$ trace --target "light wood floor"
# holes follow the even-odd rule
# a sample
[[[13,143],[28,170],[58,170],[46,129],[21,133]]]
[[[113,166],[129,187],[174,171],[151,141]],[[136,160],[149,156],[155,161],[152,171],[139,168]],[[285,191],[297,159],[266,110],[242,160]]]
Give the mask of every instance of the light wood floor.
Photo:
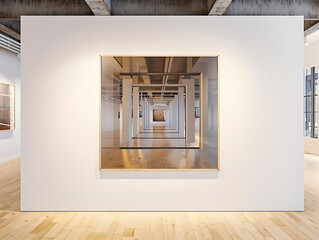
[[[80,213],[74,212],[48,212],[19,212],[19,160],[0,164],[0,239],[75,239],[121,239],[125,240],[142,239],[240,239],[248,240],[253,239],[281,240],[286,239],[319,239],[319,156],[305,155],[305,212],[198,212],[146,212],[96,213],[84,212]]]
[[[218,169],[218,150],[217,141],[212,138],[207,137],[202,139],[203,143],[203,149],[183,149],[183,147],[195,148],[199,146],[199,135],[196,136],[196,141],[192,143],[186,143],[185,139],[171,138],[173,133],[145,133],[139,136],[146,137],[141,139],[133,139],[129,142],[122,144],[120,144],[120,135],[118,130],[113,132],[101,132],[101,168],[104,169],[185,169]],[[126,147],[136,147],[137,149],[125,149]],[[138,149],[139,147],[150,148],[152,149]],[[124,149],[120,149],[120,145],[124,147]]]

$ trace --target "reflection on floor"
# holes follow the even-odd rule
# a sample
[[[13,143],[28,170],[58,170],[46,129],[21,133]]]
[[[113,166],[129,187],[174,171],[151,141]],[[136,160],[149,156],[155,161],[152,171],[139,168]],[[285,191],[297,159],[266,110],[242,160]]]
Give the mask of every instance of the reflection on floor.
[[[204,150],[194,149],[130,149],[124,150],[118,149],[102,148],[101,157],[101,168],[104,169],[170,169],[217,169],[217,149],[213,148]]]
[[[135,148],[140,146],[144,146],[144,148],[188,148],[192,149],[200,147],[199,138],[199,131],[197,128],[197,134],[195,142],[187,143],[185,137],[184,131],[178,132],[178,129],[172,128],[174,129],[170,130],[171,128],[167,126],[153,126],[143,130],[140,126],[140,132],[137,136],[133,137],[132,141],[121,145],[121,147],[130,147]]]
[[[146,128],[142,128],[141,124],[140,126],[140,132],[176,132],[178,131],[175,127],[171,126],[150,126]]]
[[[163,139],[159,139],[156,137],[152,138],[144,139],[133,139],[130,141],[123,144],[121,144],[121,148],[172,148],[199,148],[199,144],[198,141],[193,142],[191,143],[187,143],[185,139],[174,139],[170,138]]]
[[[102,132],[101,166],[102,169],[218,169],[218,160],[217,143],[203,139],[203,149],[122,149],[119,148],[120,140],[120,132]],[[140,136],[148,138],[136,139],[132,139],[131,143],[125,146],[141,146],[150,147],[163,146],[172,147],[199,146],[199,139],[198,135],[195,142],[188,145],[185,143],[185,139],[171,139],[176,137],[176,133],[140,133]]]
[[[102,132],[101,139],[101,168],[104,169],[218,169],[218,159],[217,136],[209,138],[202,138],[202,147],[200,150],[199,131],[199,124],[197,124],[196,131],[195,142],[189,143],[186,142],[184,131],[181,133],[176,132],[176,129],[172,130],[170,126],[151,126],[146,130],[142,128],[142,124],[140,124],[139,134],[128,142],[120,144],[121,134],[120,130],[112,132]]]
[[[176,139],[184,139],[186,138],[182,136],[177,132],[157,132],[155,136],[152,132],[141,132],[136,136],[132,138],[135,139],[141,139],[139,138],[148,139],[171,139],[169,138]]]

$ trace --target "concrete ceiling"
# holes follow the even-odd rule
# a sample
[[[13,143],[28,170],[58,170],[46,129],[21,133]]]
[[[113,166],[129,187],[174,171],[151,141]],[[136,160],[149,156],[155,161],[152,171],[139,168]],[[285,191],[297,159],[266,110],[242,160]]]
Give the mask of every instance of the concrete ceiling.
[[[275,15],[286,16],[305,16],[305,30],[310,28],[319,23],[319,0],[289,0],[285,1],[281,0],[103,0],[29,0],[0,0],[0,32],[17,40],[20,40],[20,17],[24,15],[119,15],[232,15],[271,16]]]
[[[140,92],[144,97],[149,96],[151,91],[153,97],[167,97],[169,98],[177,94],[178,88],[176,87],[152,87],[147,84],[180,84],[180,78],[189,79],[190,77],[179,73],[185,73],[189,72],[188,67],[193,68],[201,58],[203,62],[203,58],[197,57],[131,57],[127,57],[115,56],[114,59],[123,67],[124,62],[129,63],[130,67],[128,68],[131,70],[124,72],[152,73],[157,75],[151,75],[146,79],[140,76],[139,77],[139,84],[146,84],[146,87],[140,87]],[[104,91],[108,91],[108,96],[118,101],[122,101],[122,93],[114,91],[114,89],[105,87]],[[199,99],[199,82],[197,78],[195,78],[195,99]],[[137,63],[138,69],[134,71],[130,68],[134,65],[130,65],[136,61]],[[142,65],[143,67],[145,61],[145,70],[141,69]],[[190,60],[191,66],[188,66],[188,60]],[[169,73],[168,75],[164,75],[160,73]],[[119,84],[120,88],[122,87],[121,82]],[[135,76],[132,73],[131,77]]]

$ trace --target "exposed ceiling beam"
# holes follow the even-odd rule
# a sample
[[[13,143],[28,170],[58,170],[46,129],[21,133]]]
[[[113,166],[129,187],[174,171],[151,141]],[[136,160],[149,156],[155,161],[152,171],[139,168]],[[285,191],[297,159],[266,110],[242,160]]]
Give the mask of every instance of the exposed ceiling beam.
[[[20,41],[20,34],[19,34],[11,29],[0,23],[0,31],[13,38]]]
[[[138,66],[139,72],[144,73],[148,73],[148,69],[146,64],[146,60],[145,57],[138,57]],[[150,76],[146,75],[142,75],[142,77],[145,85],[146,84],[151,84]],[[151,97],[153,96],[152,92],[149,92],[149,96]]]
[[[0,19],[0,24],[1,24],[12,30],[18,34],[22,33],[21,32],[21,25],[20,20],[4,20]]]
[[[240,0],[233,0],[231,5],[230,5],[224,15],[232,15],[237,16],[235,15],[256,16],[304,16],[305,20],[314,20],[319,18],[319,0],[291,0],[287,1],[277,0],[244,0],[246,1]]]
[[[85,0],[87,1],[79,0],[66,1],[64,0],[22,0],[18,1],[8,0],[0,0],[0,19],[7,20],[19,20],[21,15],[92,15],[92,11],[88,5],[97,6],[95,11],[101,10],[104,16],[106,7],[112,15],[206,15],[210,12],[217,15],[223,13],[223,9],[227,9],[224,15],[273,15],[277,16],[284,15],[293,15],[304,16],[306,20],[314,20],[319,19],[319,0],[291,0],[287,1],[279,0],[192,0],[130,0]]]
[[[112,0],[112,15],[207,15],[208,11],[207,0]]]
[[[91,10],[85,1],[81,0],[68,0],[70,1],[62,0],[18,0],[20,1],[14,0],[0,0],[0,18],[3,19],[11,19],[9,20],[15,19],[19,20],[21,15],[65,15],[93,15]]]
[[[316,24],[304,31],[304,37],[306,37],[311,34],[319,30],[319,23]]]
[[[173,66],[173,63],[174,57],[166,57],[165,60],[165,65],[163,71],[164,69],[164,73],[170,73]],[[163,79],[162,82],[163,84],[167,84],[169,75],[163,75]],[[161,99],[163,99],[164,95],[163,91],[161,94]],[[162,90],[165,90],[165,87],[163,87]]]
[[[216,1],[213,6],[209,13],[209,15],[213,15],[220,16],[224,14],[228,8],[229,6],[232,2],[232,0],[216,0]]]
[[[165,57],[165,62],[163,71],[164,73],[168,72],[169,60],[170,62],[169,58],[170,59],[169,57]],[[166,76],[163,76],[162,82],[164,85],[166,77]]]
[[[304,20],[304,31],[305,31],[313,26],[318,23],[319,23],[319,21],[315,20]]]
[[[107,5],[103,0],[85,0],[85,1],[88,5],[94,14],[94,15],[99,16],[110,16],[111,14],[110,9]]]
[[[146,63],[145,57],[139,57],[138,60],[139,67],[140,73],[146,73],[144,74],[148,73],[148,71]],[[150,82],[150,78],[149,75],[141,75],[145,84],[150,84],[151,80]]]

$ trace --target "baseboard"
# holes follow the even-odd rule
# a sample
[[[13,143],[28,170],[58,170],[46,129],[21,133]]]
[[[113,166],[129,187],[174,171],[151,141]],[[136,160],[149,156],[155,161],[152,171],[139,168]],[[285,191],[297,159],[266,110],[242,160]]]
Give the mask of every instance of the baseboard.
[[[14,160],[21,157],[21,155],[19,154],[13,154],[15,155],[11,155],[6,157],[0,158],[0,163],[3,163],[9,161]]]

